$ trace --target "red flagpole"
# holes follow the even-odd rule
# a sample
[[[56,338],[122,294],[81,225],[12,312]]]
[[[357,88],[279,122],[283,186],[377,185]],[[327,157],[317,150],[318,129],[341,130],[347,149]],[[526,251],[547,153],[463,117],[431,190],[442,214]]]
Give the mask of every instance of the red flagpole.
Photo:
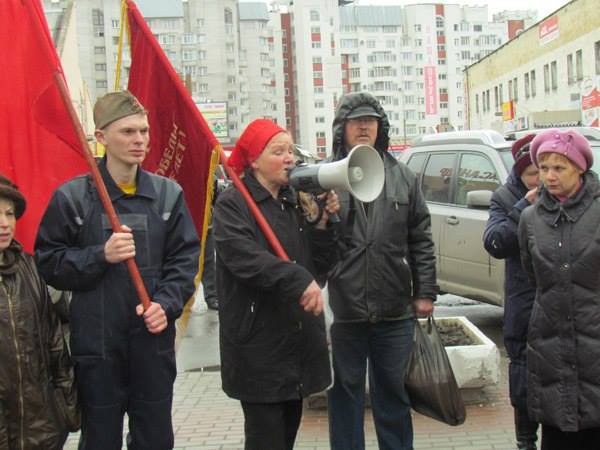
[[[219,152],[220,160],[230,178],[238,190],[240,191],[249,207],[260,228],[274,252],[283,260],[290,261],[290,259],[276,236],[248,191],[246,187],[234,170],[227,164],[227,157],[221,147],[219,147]]]
[[[107,214],[114,232],[121,232],[121,225],[111,201],[95,160],[90,150],[83,130],[73,106],[62,74],[58,70],[54,74],[54,78],[64,104],[67,110],[78,137],[81,150],[89,166],[94,183],[99,194],[100,199]],[[141,303],[146,311],[150,306],[150,299],[142,280],[140,273],[133,257],[125,261]]]

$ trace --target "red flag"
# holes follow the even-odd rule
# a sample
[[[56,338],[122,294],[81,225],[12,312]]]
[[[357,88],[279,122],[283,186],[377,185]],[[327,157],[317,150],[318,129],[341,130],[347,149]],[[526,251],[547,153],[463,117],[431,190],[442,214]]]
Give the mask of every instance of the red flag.
[[[203,236],[205,225],[205,212],[210,201],[213,169],[210,162],[213,151],[219,144],[157,41],[133,1],[127,0],[131,50],[131,66],[129,75],[128,88],[140,101],[148,111],[148,118],[150,126],[150,150],[143,167],[152,172],[174,179],[182,186],[187,204],[197,229],[199,236]],[[217,156],[212,160],[215,165]]]
[[[0,52],[5,58],[4,68],[0,72],[0,172],[14,181],[27,199],[27,211],[17,224],[16,237],[24,246],[27,251],[31,252],[41,217],[55,188],[69,178],[88,171],[88,165],[78,149],[78,139],[53,78],[55,73],[63,74],[60,62],[55,50],[39,0],[2,0],[0,7]]]

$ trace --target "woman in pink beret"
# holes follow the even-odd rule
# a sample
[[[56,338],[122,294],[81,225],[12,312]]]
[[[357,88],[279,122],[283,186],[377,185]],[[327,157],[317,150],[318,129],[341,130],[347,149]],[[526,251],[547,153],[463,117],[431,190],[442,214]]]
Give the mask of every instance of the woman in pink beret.
[[[593,154],[586,138],[574,130],[550,129],[534,137],[530,149],[532,160],[539,168],[542,185],[534,204],[522,213],[519,225],[519,237],[522,264],[537,289],[529,327],[527,353],[528,375],[528,411],[531,419],[542,424],[542,450],[596,450],[600,441],[600,185],[596,174],[589,170],[593,162]]]

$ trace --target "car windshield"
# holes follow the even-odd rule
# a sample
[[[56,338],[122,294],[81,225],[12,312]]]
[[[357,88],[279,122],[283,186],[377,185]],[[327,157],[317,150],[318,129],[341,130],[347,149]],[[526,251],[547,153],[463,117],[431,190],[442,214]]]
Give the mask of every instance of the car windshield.
[[[597,174],[600,175],[600,145],[593,145],[591,146],[594,158],[594,162],[592,166],[592,170]]]
[[[497,152],[500,156],[508,172],[510,173],[514,164],[514,159],[509,147],[506,149],[502,149]]]
[[[514,164],[514,160],[510,148],[505,150],[499,150],[499,154],[508,172],[512,171],[512,167]],[[594,162],[591,169],[600,176],[600,144],[598,145],[593,145],[591,146],[594,157]]]

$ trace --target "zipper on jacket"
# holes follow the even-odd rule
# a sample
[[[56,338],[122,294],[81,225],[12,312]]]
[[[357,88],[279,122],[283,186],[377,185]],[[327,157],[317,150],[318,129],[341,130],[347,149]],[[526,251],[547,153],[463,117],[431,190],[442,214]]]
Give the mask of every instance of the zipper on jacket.
[[[17,329],[14,317],[13,302],[10,294],[4,284],[0,282],[7,298],[10,320],[13,333],[13,341],[15,349],[17,362],[18,392],[19,403],[20,419],[19,433],[20,437],[19,440],[21,450],[25,449],[24,438],[24,408],[23,389],[23,385],[20,350],[17,335]]]
[[[371,323],[371,315],[369,311],[368,297],[368,283],[369,263],[369,259],[368,255],[369,249],[369,218],[367,210],[365,207],[363,202],[359,202],[365,216],[365,236],[366,240],[365,263],[365,272],[364,276],[365,290],[365,304],[367,312],[367,320]],[[373,210],[371,209],[375,206],[373,201],[369,209]]]

